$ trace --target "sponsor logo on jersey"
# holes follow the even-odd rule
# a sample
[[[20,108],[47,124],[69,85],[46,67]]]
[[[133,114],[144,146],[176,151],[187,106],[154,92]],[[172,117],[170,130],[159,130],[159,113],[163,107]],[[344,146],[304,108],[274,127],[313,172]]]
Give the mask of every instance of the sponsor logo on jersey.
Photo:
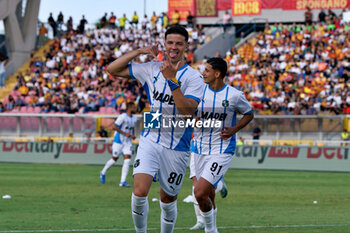
[[[227,115],[227,113],[220,113],[206,112],[202,112],[202,118],[207,119],[205,120],[212,119],[218,120],[220,121],[224,121],[226,119]]]
[[[172,95],[161,93],[163,92],[159,92],[155,90],[153,92],[153,99],[160,102],[167,103],[170,105],[174,105],[175,103]]]

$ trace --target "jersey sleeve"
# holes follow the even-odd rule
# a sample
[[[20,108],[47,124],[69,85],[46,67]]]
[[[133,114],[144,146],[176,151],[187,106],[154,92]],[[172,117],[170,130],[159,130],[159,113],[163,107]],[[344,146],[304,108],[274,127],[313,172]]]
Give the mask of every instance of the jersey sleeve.
[[[195,74],[191,77],[187,83],[186,88],[183,94],[184,94],[185,97],[193,99],[200,103],[203,94],[204,86],[204,82],[202,77],[199,72]]]
[[[152,70],[155,64],[154,62],[149,62],[147,63],[141,63],[143,64],[137,63],[129,63],[128,65],[129,73],[132,79],[136,79],[140,81],[143,86],[147,81],[147,80],[152,79]]]
[[[252,107],[248,100],[246,98],[243,92],[240,92],[237,97],[237,101],[235,107],[235,111],[236,111],[243,115],[247,114],[251,114],[252,112]]]
[[[114,124],[120,128],[121,128],[122,124],[124,123],[125,115],[123,114],[121,114],[114,123]]]

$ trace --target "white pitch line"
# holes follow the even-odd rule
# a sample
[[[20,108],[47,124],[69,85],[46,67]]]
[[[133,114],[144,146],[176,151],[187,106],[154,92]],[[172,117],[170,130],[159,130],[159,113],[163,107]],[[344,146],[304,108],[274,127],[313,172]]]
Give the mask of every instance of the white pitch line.
[[[110,229],[72,229],[50,230],[4,230],[0,231],[0,233],[40,233],[61,232],[99,232],[108,231],[112,232],[121,231],[133,231],[136,229],[132,228],[112,228]],[[314,225],[310,224],[312,225],[285,225],[263,226],[228,226],[218,227],[218,229],[253,229],[266,228],[264,229],[273,228],[317,228],[338,227],[346,227],[350,226],[350,224],[326,224]],[[182,230],[189,229],[188,227],[175,227],[174,230]],[[160,230],[160,228],[148,228],[148,230]]]

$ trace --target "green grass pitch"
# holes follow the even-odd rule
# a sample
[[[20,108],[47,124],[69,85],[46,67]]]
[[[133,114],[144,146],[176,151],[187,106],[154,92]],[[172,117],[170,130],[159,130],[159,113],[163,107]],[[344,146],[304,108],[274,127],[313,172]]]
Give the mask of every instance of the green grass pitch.
[[[109,170],[105,186],[99,183],[99,172],[103,166],[71,165],[22,164],[14,164],[0,163],[0,195],[10,194],[12,199],[0,199],[0,233],[49,232],[98,232],[133,232],[133,226],[130,208],[130,200],[132,188],[122,188],[118,187],[121,167],[114,167]],[[222,199],[218,194],[217,198],[218,213],[217,222],[220,233],[225,232],[301,232],[306,233],[310,232],[339,233],[350,232],[350,173],[344,173],[280,171],[246,170],[229,170],[225,176],[229,191],[227,198]],[[188,228],[195,224],[195,218],[192,204],[185,203],[181,201],[191,193],[191,182],[187,173],[178,200],[178,215],[175,232],[189,232]],[[160,232],[160,211],[158,202],[151,202],[152,198],[159,198],[159,183],[153,183],[149,196],[150,210],[148,220],[149,232]],[[127,182],[132,183],[132,177],[129,175]],[[313,205],[314,200],[319,203]]]

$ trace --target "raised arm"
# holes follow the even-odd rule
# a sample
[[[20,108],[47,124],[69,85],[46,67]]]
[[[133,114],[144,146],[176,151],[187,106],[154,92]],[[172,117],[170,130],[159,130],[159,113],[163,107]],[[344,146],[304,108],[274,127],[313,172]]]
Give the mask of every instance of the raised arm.
[[[122,56],[114,61],[110,64],[108,65],[107,70],[108,73],[114,76],[118,76],[123,77],[130,78],[130,75],[128,67],[128,63],[136,57],[142,54],[148,54],[154,57],[156,57],[158,53],[158,43],[154,45],[149,47],[141,48],[132,51]]]

